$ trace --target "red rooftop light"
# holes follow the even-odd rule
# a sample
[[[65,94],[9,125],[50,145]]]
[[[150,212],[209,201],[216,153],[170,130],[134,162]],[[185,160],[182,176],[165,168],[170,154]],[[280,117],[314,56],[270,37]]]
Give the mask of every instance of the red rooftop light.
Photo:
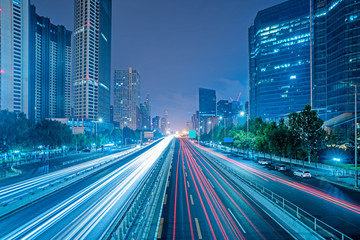
[[[4,70],[2,69],[1,68],[0,73],[4,73]]]

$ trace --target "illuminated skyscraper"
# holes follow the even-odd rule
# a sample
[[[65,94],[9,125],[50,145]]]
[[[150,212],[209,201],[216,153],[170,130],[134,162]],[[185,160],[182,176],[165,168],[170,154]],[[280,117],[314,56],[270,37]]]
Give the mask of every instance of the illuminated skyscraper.
[[[63,26],[52,25],[49,18],[37,16],[35,6],[30,6],[30,33],[29,37],[30,41],[29,66],[29,119],[37,121],[46,118],[59,118],[70,117],[71,107],[71,43],[72,33]]]
[[[310,6],[309,1],[290,0],[285,2],[258,12],[253,25],[249,29],[249,85],[250,117],[261,117],[266,120],[275,120],[285,116],[290,113],[303,109],[306,104],[310,104],[310,91],[311,87],[310,80]]]
[[[313,100],[314,108],[319,111],[321,117],[325,120],[333,118],[345,113],[350,113],[354,112],[354,99],[355,89],[342,81],[360,85],[360,2],[351,0],[338,0],[334,1],[324,0],[314,0],[312,17],[313,19],[313,34],[314,38],[313,43]],[[360,99],[360,92],[358,88],[358,99]],[[360,108],[360,104],[358,104],[358,112]]]
[[[199,88],[199,115],[200,123],[205,119],[209,118],[210,117],[215,117],[216,115],[216,91],[214,90],[202,88]]]
[[[134,71],[131,67],[127,70],[115,70],[114,77],[114,121],[119,122],[120,124],[120,128],[122,129],[125,127],[135,130],[139,127],[138,118],[138,114],[140,106],[140,75],[135,69]]]
[[[10,111],[28,113],[29,107],[28,105],[29,77],[29,24],[29,0],[18,0],[14,1],[8,0],[0,0],[0,109],[6,109]]]
[[[111,29],[111,0],[75,0],[75,28],[74,37],[75,41],[74,76],[74,91],[75,117],[85,120],[96,120],[101,117],[104,121],[110,121],[110,65]]]

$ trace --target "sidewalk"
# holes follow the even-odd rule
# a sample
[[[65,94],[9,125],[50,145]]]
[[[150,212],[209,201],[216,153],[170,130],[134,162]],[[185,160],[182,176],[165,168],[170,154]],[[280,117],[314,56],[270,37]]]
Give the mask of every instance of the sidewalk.
[[[329,183],[343,187],[347,188],[351,190],[358,191],[360,192],[360,188],[355,188],[355,182],[354,177],[345,176],[325,176],[321,177],[316,177],[316,179],[323,181],[329,182]]]

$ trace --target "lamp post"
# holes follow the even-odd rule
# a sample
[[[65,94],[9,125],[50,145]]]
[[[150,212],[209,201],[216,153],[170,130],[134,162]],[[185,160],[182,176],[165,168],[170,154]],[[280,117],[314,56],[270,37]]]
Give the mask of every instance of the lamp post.
[[[101,117],[98,121],[95,121],[95,125],[96,129],[95,128],[96,140],[96,144],[95,142],[96,148],[96,152],[98,147],[97,132],[97,124],[98,122],[102,122],[103,121]]]
[[[211,140],[213,143],[213,129],[211,128],[210,130],[212,131],[212,135]],[[212,122],[210,120],[208,123],[210,126],[211,127]]]
[[[224,128],[224,140],[225,142],[226,134],[226,118],[221,116],[218,118],[221,120],[223,120]]]
[[[122,143],[123,147],[125,144],[124,140],[125,142],[124,133],[124,129],[127,123],[126,121],[125,121],[122,127]]]
[[[351,85],[349,86],[355,87],[355,188],[358,188],[358,176],[357,159],[357,89],[358,85],[351,83],[343,81],[340,82],[345,83]]]

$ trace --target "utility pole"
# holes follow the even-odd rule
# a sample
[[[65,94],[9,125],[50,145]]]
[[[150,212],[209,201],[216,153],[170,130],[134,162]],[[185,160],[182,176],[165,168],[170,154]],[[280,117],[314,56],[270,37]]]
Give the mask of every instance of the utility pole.
[[[357,88],[358,86],[359,85],[348,82],[342,81],[340,82],[348,84],[351,86],[355,88],[355,122],[355,185],[354,183],[355,188],[358,188],[358,174],[357,157]]]

